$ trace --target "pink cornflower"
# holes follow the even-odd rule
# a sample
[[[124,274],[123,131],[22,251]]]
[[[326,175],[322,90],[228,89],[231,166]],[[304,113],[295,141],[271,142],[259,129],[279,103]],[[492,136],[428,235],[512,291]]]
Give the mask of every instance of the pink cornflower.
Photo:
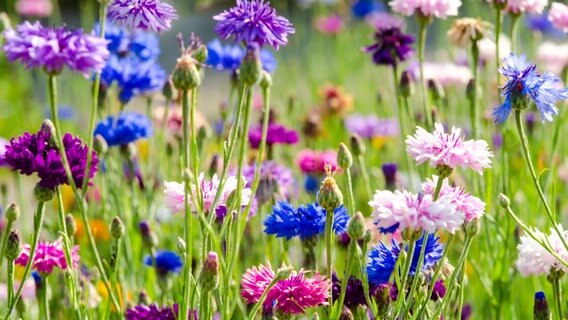
[[[203,211],[209,213],[226,206],[230,195],[237,190],[237,178],[234,176],[228,176],[223,186],[222,192],[216,208],[212,208],[217,191],[220,186],[220,181],[216,174],[208,182],[205,178],[204,173],[201,173],[198,178],[200,185],[200,193],[202,197]],[[165,205],[173,212],[179,212],[184,210],[185,204],[184,187],[183,183],[165,181],[164,184],[165,188],[164,191]],[[242,178],[243,188],[241,194],[241,206],[247,206],[251,200],[252,194],[251,188],[246,188],[247,180]],[[194,213],[198,209],[193,205],[191,198],[197,198],[196,188],[193,184],[189,189],[193,196],[189,199],[188,203]]]
[[[51,274],[54,268],[59,268],[63,270],[67,269],[67,263],[65,256],[62,239],[59,239],[53,242],[39,242],[34,257],[32,267],[41,274]],[[24,243],[20,256],[15,260],[15,264],[25,267],[27,265],[29,258],[30,245]],[[79,246],[74,246],[72,249],[72,268],[77,268],[79,261]]]
[[[510,13],[517,14],[528,13],[537,15],[543,13],[544,9],[548,4],[548,0],[507,0],[507,6],[506,11]]]
[[[331,15],[329,16],[321,17],[316,19],[314,25],[316,29],[322,33],[327,34],[337,34],[341,32],[344,28],[344,24],[341,16],[337,15]]]
[[[419,165],[429,160],[430,166],[434,168],[444,166],[455,168],[459,166],[463,168],[470,168],[481,175],[483,174],[483,169],[491,167],[491,158],[494,155],[489,151],[487,142],[483,140],[469,140],[465,141],[461,135],[461,129],[452,127],[451,133],[445,133],[444,127],[440,124],[436,122],[434,132],[430,133],[418,126],[414,136],[408,136],[406,140],[407,147],[406,149],[410,156],[414,158]]]
[[[50,16],[53,8],[52,4],[50,0],[18,0],[15,4],[15,8],[18,13],[19,14],[25,17],[29,17],[44,18]]]
[[[449,16],[458,16],[458,9],[462,4],[461,0],[391,0],[389,4],[394,12],[408,16],[416,14],[420,14],[429,17],[435,17],[443,19]]]
[[[553,26],[556,28],[563,31],[564,33],[568,33],[568,5],[558,2],[552,2],[548,16],[549,21],[553,24]]]
[[[271,268],[271,266],[268,261],[266,266],[260,264],[258,267],[254,266],[250,268],[244,273],[242,277],[241,290],[241,296],[249,303],[256,303],[260,298],[262,294],[266,288],[274,278],[275,274]]]
[[[372,216],[375,220],[376,225],[380,229],[388,229],[398,225],[398,229],[402,230],[409,229],[413,231],[418,231],[423,230],[432,233],[439,229],[444,229],[453,234],[464,223],[464,213],[456,210],[456,206],[451,203],[451,199],[445,196],[433,201],[431,194],[413,194],[405,190],[401,192],[397,190],[393,192],[385,190],[381,191],[379,190],[374,195],[369,204],[373,209]]]
[[[520,242],[517,247],[518,253],[518,257],[516,262],[516,266],[522,276],[538,275],[548,275],[553,269],[558,270],[567,271],[568,269],[555,257],[549,252],[539,243],[529,236],[525,235],[520,237]],[[562,240],[555,231],[551,227],[551,232],[549,236],[538,230],[532,230],[537,238],[549,244],[551,249],[557,253],[557,255],[565,261],[568,261],[568,252],[563,244]],[[560,223],[557,227],[565,240],[568,240],[568,231],[564,231]]]
[[[317,151],[309,149],[304,149],[299,152],[296,161],[301,171],[305,173],[325,173],[325,165],[327,164],[331,166],[333,171],[338,170],[337,159],[337,153],[335,150],[321,151]]]
[[[537,60],[543,68],[548,71],[552,72],[556,74],[560,74],[565,67],[568,66],[568,44],[557,44],[549,41],[545,41],[540,44],[537,50]]]
[[[472,74],[469,67],[447,62],[439,63],[429,62],[424,63],[424,77],[426,81],[433,80],[445,87],[454,86],[463,86],[467,85],[472,78]],[[416,69],[416,79],[419,79],[418,73],[419,69]]]
[[[451,204],[455,206],[457,211],[463,212],[465,218],[465,222],[469,222],[475,219],[481,218],[485,212],[486,204],[480,199],[466,192],[464,188],[450,186],[447,179],[445,179],[441,188],[439,197],[445,197],[449,200]],[[438,181],[438,176],[433,175],[432,179],[427,179],[422,185],[422,191],[427,194],[434,196],[435,187]]]

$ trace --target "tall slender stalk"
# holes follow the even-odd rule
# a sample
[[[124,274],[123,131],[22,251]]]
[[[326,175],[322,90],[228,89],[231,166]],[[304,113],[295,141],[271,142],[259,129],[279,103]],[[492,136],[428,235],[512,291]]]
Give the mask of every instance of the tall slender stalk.
[[[470,98],[470,117],[472,132],[472,137],[475,139],[479,138],[480,134],[479,129],[479,73],[479,66],[478,68],[479,60],[479,49],[477,41],[473,41],[471,45],[472,62],[473,82],[473,90],[472,95]]]
[[[40,319],[45,320],[50,320],[50,313],[48,293],[48,277],[49,276],[45,275],[41,277],[41,284],[39,290],[39,315]]]
[[[564,319],[563,317],[563,313],[562,290],[562,286],[560,281],[560,277],[556,276],[552,281],[554,296],[555,304],[558,317],[558,319]]]
[[[9,219],[4,229],[3,236],[2,234],[2,239],[0,245],[0,267],[2,266],[3,258],[4,258],[4,254],[6,247],[8,238],[10,231],[11,229],[12,231],[13,221]]]
[[[424,73],[424,64],[425,46],[427,33],[427,29],[429,22],[427,17],[418,16],[418,20],[419,26],[418,49],[419,72],[420,74],[420,82],[419,86],[420,90],[426,127],[429,131],[433,127],[432,118],[432,111],[430,106],[429,99],[427,93],[427,88]]]
[[[343,278],[341,284],[341,289],[339,298],[337,304],[337,308],[335,312],[334,319],[339,319],[344,302],[349,279],[351,272],[352,267],[355,257],[354,257],[357,253],[357,244],[355,240],[351,240],[349,244],[347,256],[347,264],[345,269]]]
[[[326,265],[327,279],[332,279],[333,250],[333,232],[334,210],[327,210],[326,214],[325,227],[325,233],[326,255],[327,261]],[[330,317],[332,315],[333,305],[333,294],[330,293],[328,303],[328,313]]]
[[[502,26],[503,16],[503,12],[500,8],[496,8],[496,12],[495,35],[495,44],[496,42],[495,51],[495,62],[497,66],[499,65],[500,61],[500,39]],[[499,68],[496,68],[496,82],[497,86],[499,86],[500,80],[500,75]],[[502,97],[499,93],[498,96],[498,100],[500,105],[502,102]]]
[[[7,263],[7,301],[9,305],[14,299],[14,260],[8,260]],[[24,281],[20,282],[20,286],[24,286]],[[11,229],[6,229],[9,230]]]

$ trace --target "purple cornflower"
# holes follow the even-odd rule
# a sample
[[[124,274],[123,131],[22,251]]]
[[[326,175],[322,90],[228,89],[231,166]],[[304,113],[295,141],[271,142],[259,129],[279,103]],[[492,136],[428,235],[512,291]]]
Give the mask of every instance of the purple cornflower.
[[[376,43],[362,49],[366,53],[372,53],[373,62],[378,65],[387,65],[394,66],[403,61],[407,60],[414,53],[414,49],[412,47],[415,41],[414,37],[412,35],[403,33],[399,27],[394,27],[387,29],[380,29],[376,31],[374,36]]]
[[[50,133],[46,131],[41,130],[34,134],[26,133],[22,136],[16,138],[12,138],[6,149],[4,156],[5,161],[15,170],[22,174],[29,175],[36,173],[40,179],[39,185],[46,188],[53,189],[58,186],[64,184],[68,184],[68,180],[62,162],[60,152],[57,147],[50,143]],[[79,138],[74,138],[71,134],[66,133],[63,138],[63,142],[72,175],[75,183],[78,187],[82,187],[87,158],[88,149]],[[93,150],[89,179],[92,178],[97,170],[98,159],[96,154]]]
[[[503,88],[504,103],[493,111],[493,115],[496,122],[501,123],[505,122],[509,115],[512,109],[521,110],[527,108],[530,100],[534,101],[543,122],[553,120],[553,116],[559,112],[555,105],[556,101],[568,99],[568,88],[563,88],[560,78],[550,72],[540,73],[536,72],[536,65],[527,61],[525,55],[518,56],[511,52],[509,56],[503,59],[503,63],[499,71],[509,79]]]
[[[6,145],[8,144],[8,141],[3,138],[0,137],[0,167],[6,166],[7,164],[4,158],[4,154],[6,149]]]
[[[352,310],[356,310],[359,305],[366,306],[365,293],[362,283],[360,280],[352,276],[350,276],[348,280],[347,285],[344,303],[346,307]],[[333,300],[338,301],[341,290],[341,286],[342,282],[337,276],[334,271],[332,275],[332,288]]]
[[[170,29],[172,20],[176,20],[178,17],[176,10],[170,5],[159,0],[115,0],[108,6],[108,18],[115,23],[129,27],[133,29],[147,30],[151,30],[155,32],[162,32]]]
[[[32,23],[25,21],[14,29],[8,29],[4,31],[5,43],[3,47],[9,62],[13,62],[18,60],[28,68],[41,68],[50,74],[59,74],[65,67],[87,76],[90,72],[100,72],[109,56],[109,52],[107,48],[107,41],[93,35],[84,34],[82,30],[69,30],[63,27],[52,28],[43,26],[38,22]]]
[[[374,115],[353,114],[345,118],[345,126],[350,133],[359,135],[360,137],[367,138],[372,138],[378,136],[389,136],[393,137],[398,136],[400,132],[397,120],[393,119],[380,119]]]
[[[215,30],[221,38],[226,39],[233,37],[235,41],[242,41],[247,45],[256,44],[261,47],[266,43],[278,51],[279,45],[286,45],[288,41],[287,35],[296,32],[291,24],[286,18],[276,15],[276,10],[263,0],[237,0],[236,6],[213,17],[214,20],[218,21]]]
[[[271,146],[275,144],[295,144],[299,141],[299,137],[297,131],[289,129],[284,126],[280,124],[274,123],[270,123],[268,127],[266,142],[267,146]],[[262,126],[252,127],[249,131],[249,141],[251,148],[258,149],[260,145],[262,137]]]
[[[146,305],[141,304],[128,309],[127,308],[126,315],[126,320],[172,320],[181,319],[178,316],[179,309],[177,304],[173,304],[172,306],[166,306],[160,307],[156,304]],[[188,315],[187,319],[197,319],[197,311],[191,311]]]
[[[286,200],[291,198],[297,193],[295,189],[295,181],[292,172],[288,167],[281,165],[274,161],[264,161],[261,165],[259,176],[260,182],[255,196],[260,203],[265,203],[274,197],[278,200]],[[243,168],[242,174],[245,178],[247,182],[247,187],[251,187],[254,177],[256,169],[256,164],[251,164]]]

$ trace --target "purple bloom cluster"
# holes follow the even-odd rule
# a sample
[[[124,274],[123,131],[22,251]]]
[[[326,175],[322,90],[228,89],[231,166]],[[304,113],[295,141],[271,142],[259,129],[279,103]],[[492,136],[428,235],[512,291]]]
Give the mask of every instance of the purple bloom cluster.
[[[276,15],[276,10],[263,0],[237,0],[237,6],[225,11],[218,15],[214,16],[214,20],[218,21],[215,30],[221,38],[226,39],[233,37],[235,41],[243,42],[247,45],[256,44],[260,47],[267,44],[278,50],[280,45],[286,45],[288,40],[287,35],[296,32],[291,24],[286,18]]]
[[[160,307],[155,304],[149,305],[138,305],[131,308],[127,309],[125,318],[128,320],[174,320],[181,319],[177,317],[179,310],[177,303],[171,306],[166,306]],[[190,317],[189,313],[187,319],[197,319],[197,312],[193,311],[189,311],[192,313]]]
[[[289,129],[284,126],[280,124],[274,123],[270,123],[268,127],[267,135],[266,139],[266,143],[269,147],[275,144],[296,144],[299,140],[299,136],[297,132],[293,129]],[[262,137],[262,126],[258,126],[250,129],[249,132],[249,141],[251,148],[258,149],[260,145]]]
[[[295,181],[291,169],[282,165],[280,165],[274,161],[264,161],[261,166],[259,175],[260,179],[260,184],[255,197],[260,200],[259,198],[264,199],[273,197],[275,193],[280,196],[278,200],[286,200],[291,198],[294,194]],[[256,164],[252,164],[244,167],[242,173],[247,182],[247,187],[251,187],[254,180],[254,176],[256,169]],[[269,187],[263,185],[263,180],[265,184],[270,184]],[[264,193],[271,193],[269,194],[262,194]]]
[[[377,30],[374,36],[376,43],[365,48],[364,47],[364,52],[368,53],[372,53],[374,63],[378,65],[387,65],[394,66],[403,61],[407,60],[414,53],[414,49],[412,47],[415,41],[414,37],[412,35],[403,33],[399,27],[394,27],[387,29]]]
[[[82,30],[69,30],[63,27],[52,28],[42,26],[40,22],[31,23],[27,21],[12,29],[4,30],[5,43],[3,48],[9,61],[13,62],[18,60],[28,68],[41,68],[51,74],[58,74],[66,67],[76,72],[86,75],[92,72],[100,72],[109,56],[109,52],[107,48],[107,41],[93,35],[84,34]]]
[[[129,27],[133,29],[150,30],[157,32],[162,32],[170,29],[172,20],[178,19],[176,11],[172,6],[159,0],[115,0],[108,6],[108,18],[115,23]]]
[[[68,180],[64,168],[58,148],[50,143],[50,133],[42,130],[34,134],[26,133],[22,136],[16,138],[12,138],[10,142],[6,147],[6,151],[4,155],[4,159],[13,169],[25,175],[29,175],[36,173],[40,179],[39,185],[46,188],[53,189],[59,185],[68,184]],[[79,187],[83,184],[84,175],[87,159],[88,149],[79,138],[75,138],[68,133],[63,136],[63,142],[67,158],[75,184]],[[97,170],[98,158],[93,150],[89,179],[92,178]]]
[[[399,135],[400,131],[398,121],[395,119],[380,119],[375,115],[368,115],[354,114],[349,116],[345,120],[345,126],[350,133],[359,135],[360,137],[367,138],[372,138],[378,136],[394,137]]]

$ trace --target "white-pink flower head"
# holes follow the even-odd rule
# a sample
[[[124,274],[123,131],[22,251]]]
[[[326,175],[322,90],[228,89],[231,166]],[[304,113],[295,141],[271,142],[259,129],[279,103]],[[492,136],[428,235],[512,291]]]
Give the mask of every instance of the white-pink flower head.
[[[435,17],[443,19],[449,16],[458,16],[458,9],[462,4],[461,0],[391,0],[389,3],[393,11],[403,15],[410,16],[418,13],[428,17]]]
[[[460,228],[464,221],[464,213],[457,210],[448,197],[441,197],[435,202],[430,194],[413,194],[405,190],[401,192],[397,190],[393,192],[385,190],[381,191],[379,190],[374,195],[369,204],[373,209],[372,215],[378,228],[381,229],[388,229],[398,224],[398,229],[403,230],[409,229],[413,231],[418,231],[422,230],[433,233],[439,229],[443,229],[453,233]]]
[[[549,252],[538,242],[529,236],[525,235],[520,237],[520,242],[517,247],[518,253],[518,257],[516,262],[516,266],[522,276],[538,275],[548,275],[552,269],[567,271],[567,268],[555,257]],[[549,244],[550,248],[561,258],[566,262],[568,259],[568,252],[563,244],[562,240],[556,232],[551,227],[551,234],[547,235],[539,230],[533,230],[533,234],[539,239]],[[568,239],[568,231],[564,231],[562,225],[556,225],[566,242]]]
[[[517,14],[527,13],[532,14],[541,14],[545,8],[548,4],[548,0],[507,0],[507,6],[506,10],[510,13]]]
[[[561,30],[565,33],[568,33],[568,5],[558,2],[552,2],[548,16],[549,20],[555,28]]]
[[[15,4],[15,8],[17,12],[21,15],[25,17],[29,17],[44,18],[50,16],[53,8],[52,4],[50,0],[18,0]]]
[[[478,219],[483,216],[485,212],[486,204],[480,199],[466,192],[464,188],[450,186],[447,179],[445,179],[440,192],[439,197],[445,197],[451,204],[455,206],[456,210],[464,214],[465,222],[469,222],[475,219]],[[434,175],[432,179],[428,179],[422,183],[422,191],[426,194],[434,195],[435,189],[438,182],[438,176]]]
[[[445,132],[444,127],[440,124],[436,122],[434,133],[427,132],[424,128],[418,126],[414,136],[408,136],[406,140],[407,147],[406,149],[410,156],[414,158],[419,165],[429,160],[431,167],[437,167],[446,166],[454,169],[459,166],[463,168],[470,168],[481,175],[483,174],[483,169],[491,167],[491,158],[494,155],[489,151],[487,142],[483,140],[469,140],[465,141],[461,135],[461,129],[452,127],[450,134]]]

